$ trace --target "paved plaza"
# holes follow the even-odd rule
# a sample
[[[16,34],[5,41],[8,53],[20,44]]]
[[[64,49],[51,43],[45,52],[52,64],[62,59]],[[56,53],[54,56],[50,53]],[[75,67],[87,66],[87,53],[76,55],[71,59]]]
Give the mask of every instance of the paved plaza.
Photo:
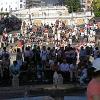
[[[54,100],[52,98],[45,96],[47,97],[33,97],[27,98],[29,97],[24,98],[20,98],[10,99],[6,99],[9,100]],[[66,96],[65,95],[64,100],[87,100],[85,96]]]

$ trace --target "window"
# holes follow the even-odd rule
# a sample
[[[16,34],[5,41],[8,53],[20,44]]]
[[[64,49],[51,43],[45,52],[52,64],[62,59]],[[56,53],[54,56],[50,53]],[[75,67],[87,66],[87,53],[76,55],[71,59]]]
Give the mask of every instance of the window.
[[[4,10],[7,11],[7,8]]]
[[[59,11],[57,12],[59,16],[62,16],[62,13],[63,12]]]
[[[10,8],[10,11],[12,11],[12,8]]]
[[[22,4],[20,4],[20,8],[22,8]]]
[[[18,14],[15,15],[18,16]]]
[[[1,9],[1,13],[3,10],[3,6]]]

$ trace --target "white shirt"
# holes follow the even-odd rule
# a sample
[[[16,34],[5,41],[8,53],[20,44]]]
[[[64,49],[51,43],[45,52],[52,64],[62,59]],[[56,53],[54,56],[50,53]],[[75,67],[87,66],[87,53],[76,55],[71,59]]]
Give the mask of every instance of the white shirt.
[[[12,38],[12,34],[9,34],[9,38]]]
[[[6,35],[5,33],[5,37],[8,37],[7,33]]]
[[[84,35],[84,33],[82,31],[81,34],[82,38]]]
[[[42,60],[46,60],[47,58],[47,51],[42,50],[40,54],[40,56]]]
[[[84,34],[87,35],[87,30],[85,30]]]
[[[75,36],[76,34],[75,30],[72,34],[72,36]]]
[[[49,60],[49,63],[51,66],[54,65],[54,61],[53,60]]]

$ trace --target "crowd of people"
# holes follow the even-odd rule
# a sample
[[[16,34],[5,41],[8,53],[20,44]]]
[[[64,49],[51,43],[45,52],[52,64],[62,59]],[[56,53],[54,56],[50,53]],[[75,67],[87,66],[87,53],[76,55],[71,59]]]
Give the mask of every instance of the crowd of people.
[[[65,47],[60,47],[60,49],[50,48],[51,47],[46,48],[44,45],[40,50],[40,47],[35,45],[33,49],[29,48],[31,47],[26,47],[24,51],[22,52],[20,48],[17,48],[16,54],[16,58],[13,62],[13,64],[10,63],[10,56],[12,56],[6,49],[6,47],[3,48],[3,50],[0,55],[1,61],[0,67],[1,75],[1,79],[10,79],[7,77],[10,77],[14,75],[19,75],[21,80],[28,81],[33,81],[33,82],[37,80],[37,82],[45,82],[47,81],[51,83],[53,82],[53,78],[54,72],[56,72],[61,75],[62,75],[64,84],[65,83],[74,81],[81,83],[79,84],[84,84],[90,80],[91,79],[91,75],[89,76],[88,74],[90,70],[88,69],[91,69],[92,63],[90,58],[93,56],[95,60],[97,58],[99,53],[99,49],[96,47],[95,49],[91,47],[85,47],[87,48],[81,47],[82,48],[78,51],[75,47],[72,47],[69,45],[64,48]],[[25,79],[27,80],[24,80]]]
[[[63,80],[63,83],[72,82],[79,82],[80,84],[84,84],[88,82],[91,78],[91,73],[89,69],[91,69],[92,64],[92,60],[97,58],[99,53],[99,48],[95,46],[95,30],[97,27],[94,23],[92,26],[88,25],[86,25],[82,28],[78,27],[70,28],[67,27],[64,22],[56,20],[55,24],[47,25],[41,25],[40,27],[35,25],[28,25],[24,22],[22,27],[23,31],[22,33],[8,34],[7,34],[5,30],[3,36],[2,34],[1,43],[1,48],[3,48],[3,49],[0,54],[0,68],[1,80],[6,80],[11,79],[11,76],[15,75],[19,75],[19,80],[22,82],[41,82],[39,83],[44,82],[43,83],[47,82],[52,83],[53,81],[53,77],[55,72],[57,72],[58,76],[62,76]],[[16,56],[16,58],[13,62],[13,64],[11,63],[11,59],[10,59],[12,55]],[[80,44],[77,48],[76,44]],[[46,43],[46,47],[44,44],[42,43]],[[11,43],[12,44],[14,45],[12,47]],[[13,49],[14,46],[14,51]]]
[[[68,44],[78,43],[79,45],[79,43],[89,45],[94,45],[95,43],[95,36],[96,34],[95,29],[96,29],[99,27],[95,24],[86,24],[85,26],[81,27],[73,26],[73,28],[71,27],[69,27],[62,21],[57,20],[54,25],[51,22],[50,26],[48,23],[43,25],[41,23],[41,26],[37,26],[32,24],[31,25],[28,23],[24,21],[22,24],[21,31],[22,32],[15,32],[12,34],[7,34],[6,29],[5,29],[1,38],[1,46],[5,46],[9,44],[14,43],[17,41],[18,42],[17,45],[19,47],[23,45],[23,43],[25,47],[29,45],[32,46],[34,45],[32,44],[35,44],[41,46],[45,43],[46,45],[50,45],[51,43],[54,47],[58,48],[62,46],[66,46]]]

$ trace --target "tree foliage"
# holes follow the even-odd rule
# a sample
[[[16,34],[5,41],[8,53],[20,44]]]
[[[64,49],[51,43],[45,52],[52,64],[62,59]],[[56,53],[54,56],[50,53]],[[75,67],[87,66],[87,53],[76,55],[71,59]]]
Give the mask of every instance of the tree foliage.
[[[23,22],[21,20],[14,16],[9,17],[3,18],[0,20],[0,35],[4,30],[6,27],[7,32],[15,31],[20,30],[21,26],[21,22]]]
[[[69,13],[74,12],[76,12],[80,10],[81,6],[80,4],[80,0],[64,0],[64,5],[67,5],[69,12]]]
[[[100,17],[100,0],[93,0],[92,5],[93,11],[95,15],[95,17]]]

